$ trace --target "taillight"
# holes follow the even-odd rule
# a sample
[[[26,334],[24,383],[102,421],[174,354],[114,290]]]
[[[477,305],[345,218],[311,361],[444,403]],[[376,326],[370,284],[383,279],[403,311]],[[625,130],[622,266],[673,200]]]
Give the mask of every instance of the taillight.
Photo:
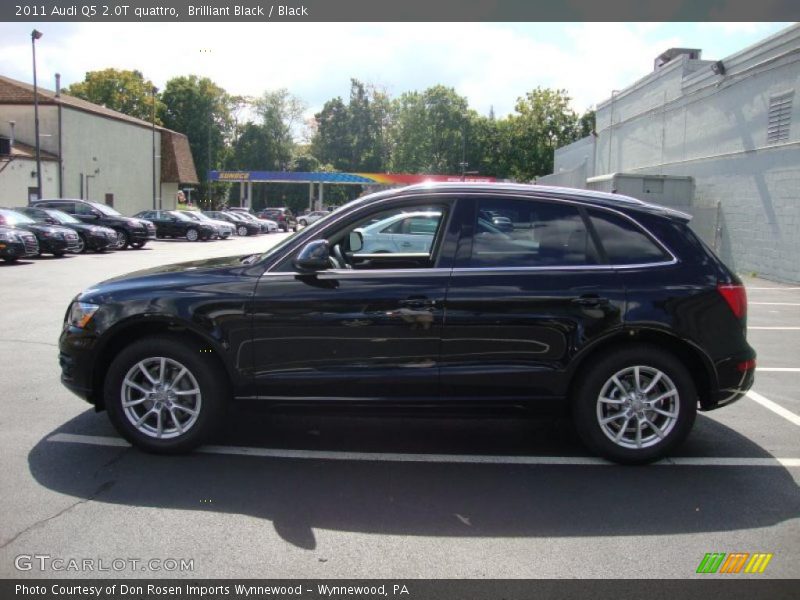
[[[745,287],[740,284],[718,284],[717,289],[729,306],[734,314],[738,319],[742,319],[746,316],[747,310],[747,299]]]

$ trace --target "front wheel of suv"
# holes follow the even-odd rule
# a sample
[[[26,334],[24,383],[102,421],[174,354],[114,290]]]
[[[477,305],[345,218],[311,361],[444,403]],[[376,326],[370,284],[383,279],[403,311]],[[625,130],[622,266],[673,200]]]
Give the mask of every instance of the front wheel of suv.
[[[694,423],[697,407],[697,393],[692,377],[684,365],[673,355],[653,346],[641,344],[616,351],[592,363],[585,375],[576,387],[572,400],[572,412],[577,431],[585,444],[596,453],[615,462],[626,464],[641,464],[661,459],[686,439]]]
[[[212,355],[199,352],[196,344],[178,338],[155,336],[139,340],[123,350],[112,362],[105,379],[104,390],[105,405],[112,423],[121,435],[131,443],[144,451],[163,454],[172,454],[190,451],[204,442],[220,422],[227,394],[226,375]]]

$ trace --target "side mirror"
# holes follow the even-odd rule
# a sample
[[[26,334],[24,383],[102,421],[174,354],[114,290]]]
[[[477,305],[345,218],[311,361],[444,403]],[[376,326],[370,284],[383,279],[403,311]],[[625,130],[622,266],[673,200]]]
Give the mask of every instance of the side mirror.
[[[49,217],[45,219],[45,222],[49,224],[57,224],[57,220],[51,217]]]
[[[329,268],[330,264],[329,260],[330,256],[329,244],[327,240],[314,240],[305,245],[297,256],[294,261],[294,265],[301,270],[312,271],[324,270]]]
[[[91,213],[91,217],[98,219],[102,216],[100,212],[96,211],[92,211]]]
[[[363,247],[363,234],[360,230],[355,230],[349,234],[349,248],[350,252],[359,252]]]

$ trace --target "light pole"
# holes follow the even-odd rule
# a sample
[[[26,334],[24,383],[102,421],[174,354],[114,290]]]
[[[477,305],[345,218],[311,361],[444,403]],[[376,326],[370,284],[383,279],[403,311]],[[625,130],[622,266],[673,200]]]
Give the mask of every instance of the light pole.
[[[42,199],[42,185],[39,130],[38,97],[38,89],[37,82],[35,42],[42,37],[42,33],[35,29],[31,32],[33,67],[34,101],[35,123],[35,146],[36,162],[37,184],[37,199]]]
[[[158,90],[156,86],[152,86],[151,90],[152,94],[152,182],[153,204],[153,210],[156,210],[161,207],[157,207],[157,193],[156,170],[156,131],[155,127],[156,107],[156,94]]]

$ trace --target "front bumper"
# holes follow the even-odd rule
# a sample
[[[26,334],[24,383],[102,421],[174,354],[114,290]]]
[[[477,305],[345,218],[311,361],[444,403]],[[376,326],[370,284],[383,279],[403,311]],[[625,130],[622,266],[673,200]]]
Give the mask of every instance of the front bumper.
[[[90,249],[97,250],[102,250],[117,244],[117,239],[116,235],[113,231],[109,234],[99,233],[90,234],[86,236],[87,245]]]
[[[20,258],[26,256],[26,250],[23,242],[12,242],[0,241],[0,258]]]
[[[61,381],[64,386],[81,398],[92,404],[98,404],[92,385],[92,376],[95,353],[96,337],[84,330],[69,326],[65,326],[59,339],[59,364],[61,368]]]
[[[148,228],[143,230],[141,229],[136,229],[128,231],[129,239],[132,242],[140,242],[149,240],[156,239],[156,232],[154,227],[151,232],[151,230]]]
[[[64,253],[70,250],[66,239],[50,237],[39,237],[38,239],[40,252],[52,254],[57,253]]]

